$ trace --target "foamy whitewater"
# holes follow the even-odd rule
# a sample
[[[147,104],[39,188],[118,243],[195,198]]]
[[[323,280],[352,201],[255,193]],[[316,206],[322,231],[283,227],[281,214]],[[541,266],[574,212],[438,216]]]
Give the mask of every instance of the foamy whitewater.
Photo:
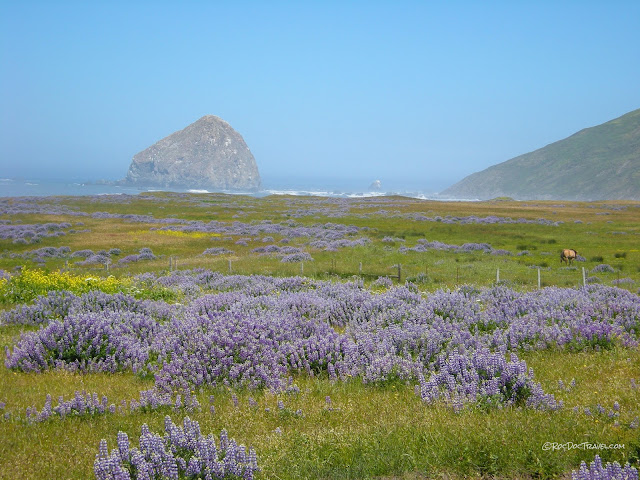
[[[143,188],[110,184],[103,184],[59,181],[51,180],[18,179],[0,178],[0,197],[45,196],[80,196],[126,194],[134,195],[145,192],[167,191],[159,188]],[[226,191],[216,192],[204,189],[169,189],[172,191],[201,194],[208,193],[221,193],[262,197],[272,195],[308,196],[323,197],[346,198],[362,198],[398,195],[419,199],[430,200],[457,200],[442,197],[434,192],[421,191],[417,189],[406,189],[398,188],[375,191],[351,189],[347,188],[336,189],[326,188],[312,188],[303,186],[296,188],[289,185],[280,188],[268,185],[265,189],[257,192],[245,191]]]

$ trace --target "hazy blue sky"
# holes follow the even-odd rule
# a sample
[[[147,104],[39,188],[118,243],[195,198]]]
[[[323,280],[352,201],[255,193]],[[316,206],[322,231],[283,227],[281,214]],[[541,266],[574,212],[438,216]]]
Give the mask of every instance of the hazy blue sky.
[[[474,172],[640,108],[640,1],[425,2],[393,1],[244,2],[36,1],[0,1],[0,177],[72,177],[79,180],[124,177],[134,154],[206,114],[220,115],[242,134],[253,153],[264,179],[314,177],[405,182],[438,190]]]

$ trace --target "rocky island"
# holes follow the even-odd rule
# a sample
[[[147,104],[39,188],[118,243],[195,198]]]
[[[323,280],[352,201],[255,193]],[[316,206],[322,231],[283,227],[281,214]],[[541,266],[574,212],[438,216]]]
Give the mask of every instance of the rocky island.
[[[123,183],[133,185],[149,187],[221,190],[244,190],[255,191],[261,188],[261,178],[254,158],[242,136],[225,121],[215,115],[206,115],[185,128],[166,137],[135,155]]]

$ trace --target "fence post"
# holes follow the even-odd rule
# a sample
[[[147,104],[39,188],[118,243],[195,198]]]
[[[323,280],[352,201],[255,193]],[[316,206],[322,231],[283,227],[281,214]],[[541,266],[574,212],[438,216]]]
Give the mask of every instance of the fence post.
[[[496,283],[499,283],[500,281],[500,271],[498,267],[496,274]]]
[[[231,259],[228,259],[228,265],[229,273],[232,273],[232,264]]]
[[[362,262],[360,262],[359,265],[359,275],[362,276]]]
[[[586,286],[586,274],[585,269],[586,268],[582,267],[582,274],[583,282],[583,286]]]
[[[300,264],[300,272],[303,277],[304,274],[304,264],[302,261]]]
[[[398,283],[402,282],[401,281],[402,272],[402,268],[400,263],[398,263]]]
[[[459,266],[456,266],[456,285],[460,284],[459,283]]]
[[[541,287],[541,275],[540,268],[538,268],[537,271],[537,281],[538,289],[542,288]]]

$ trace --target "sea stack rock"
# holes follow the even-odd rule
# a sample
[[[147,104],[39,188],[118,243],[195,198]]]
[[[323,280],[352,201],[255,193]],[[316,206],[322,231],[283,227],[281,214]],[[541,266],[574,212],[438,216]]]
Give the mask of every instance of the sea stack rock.
[[[382,188],[382,184],[380,180],[375,180],[370,184],[369,189],[371,191],[380,191]]]
[[[187,127],[166,137],[134,156],[124,183],[143,186],[223,190],[258,190],[261,186],[261,178],[254,158],[243,138],[227,122],[216,116],[206,115]]]

